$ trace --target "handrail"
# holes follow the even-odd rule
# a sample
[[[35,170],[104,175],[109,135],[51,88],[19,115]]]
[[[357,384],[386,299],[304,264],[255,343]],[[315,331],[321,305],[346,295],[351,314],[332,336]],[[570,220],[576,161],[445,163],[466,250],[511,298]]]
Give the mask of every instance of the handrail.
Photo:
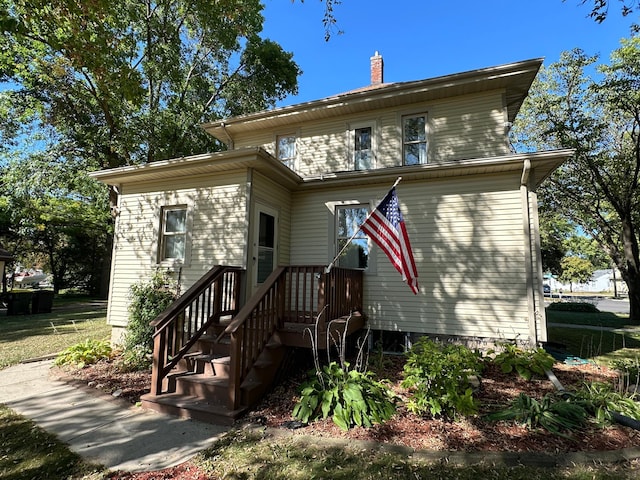
[[[283,327],[285,321],[312,325],[320,313],[328,304],[327,314],[319,318],[319,328],[323,330],[328,319],[337,318],[362,309],[362,271],[339,268],[332,269],[330,273],[325,273],[325,265],[293,266],[276,268],[216,340],[219,341],[227,335],[230,339],[230,363],[228,408],[235,409],[240,405],[241,386],[258,358],[266,348],[276,330]]]
[[[218,322],[222,316],[232,316],[237,313],[241,283],[240,278],[242,269],[238,267],[215,266],[193,285],[170,306],[150,323],[155,329],[153,336],[154,343],[151,392],[154,395],[162,394],[164,379],[197,341],[213,323]]]

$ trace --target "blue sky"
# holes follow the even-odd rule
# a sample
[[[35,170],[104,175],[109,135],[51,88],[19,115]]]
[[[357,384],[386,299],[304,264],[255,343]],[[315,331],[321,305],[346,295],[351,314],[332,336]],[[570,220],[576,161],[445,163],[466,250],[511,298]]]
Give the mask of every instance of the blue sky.
[[[618,1],[611,0],[610,17],[601,25],[588,18],[590,4],[580,5],[580,0],[422,0],[345,0],[334,8],[339,27],[344,33],[333,37],[325,43],[322,19],[325,5],[319,0],[294,0],[264,0],[264,36],[278,42],[286,50],[292,52],[303,73],[299,78],[299,94],[278,103],[284,105],[319,99],[368,85],[370,77],[370,58],[377,50],[384,57],[385,82],[412,81],[529,59],[543,57],[546,65],[557,61],[561,52],[579,47],[589,54],[601,54],[601,61],[607,61],[611,52],[618,47],[621,39],[630,36],[629,26],[639,16],[621,17]]]

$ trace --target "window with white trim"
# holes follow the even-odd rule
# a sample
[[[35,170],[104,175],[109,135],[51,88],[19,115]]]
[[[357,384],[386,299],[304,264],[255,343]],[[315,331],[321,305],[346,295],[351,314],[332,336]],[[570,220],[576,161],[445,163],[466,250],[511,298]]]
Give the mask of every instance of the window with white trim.
[[[373,130],[371,126],[365,126],[367,127],[355,128],[354,131],[354,170],[367,170],[373,168],[373,140],[372,138]]]
[[[403,165],[415,165],[427,163],[427,149],[426,114],[405,116],[402,118],[403,144]]]
[[[171,206],[162,208],[161,225],[161,234],[159,250],[159,261],[164,261],[171,260],[184,261],[186,252],[187,230],[187,206]]]
[[[336,222],[336,254],[341,253],[335,265],[342,267],[349,268],[365,269],[369,266],[370,260],[370,250],[368,237],[359,228],[367,218],[369,211],[368,205],[364,204],[358,204],[356,205],[336,206],[335,216]],[[348,240],[358,231],[352,241]]]
[[[291,169],[294,169],[295,165],[296,149],[296,136],[292,134],[286,135],[278,135],[276,139],[276,153],[277,159],[283,163]]]

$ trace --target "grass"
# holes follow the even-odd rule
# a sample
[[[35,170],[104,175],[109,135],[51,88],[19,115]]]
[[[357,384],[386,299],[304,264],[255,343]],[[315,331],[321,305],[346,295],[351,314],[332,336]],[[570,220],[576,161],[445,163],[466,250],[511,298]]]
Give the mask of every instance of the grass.
[[[41,429],[28,419],[16,414],[6,407],[0,404],[0,479],[15,480],[48,479],[96,479],[103,478],[99,472],[101,468],[87,463],[78,455],[72,452],[54,436]]]
[[[526,480],[534,479],[565,480],[622,480],[638,478],[640,465],[639,461],[629,461],[616,464],[599,464],[554,468],[542,468],[527,466],[492,465],[489,457],[482,464],[460,465],[444,460],[433,461],[418,454],[410,455],[390,449],[386,451],[359,446],[352,442],[346,445],[329,443],[315,438],[287,436],[272,437],[260,431],[236,429],[197,455],[193,461],[212,480],[227,479],[298,480],[314,478],[359,480],[357,479],[443,479],[476,480],[480,478]],[[110,473],[83,460],[52,436],[36,426],[32,422],[0,405],[0,479],[15,480],[32,479],[105,480],[111,477]],[[159,473],[156,478],[171,478]],[[468,462],[477,462],[477,456]]]
[[[101,306],[97,307],[85,302],[90,299],[77,297],[72,301],[63,297],[54,299],[52,312],[28,315],[0,316],[0,369],[30,359],[55,354],[69,346],[89,339],[103,340],[109,338],[111,329],[106,322],[106,307]]]
[[[446,460],[431,461],[417,454],[408,456],[399,452],[387,451],[350,444],[331,444],[315,438],[295,437],[273,437],[256,431],[233,431],[210,448],[200,453],[194,462],[213,478],[277,480],[299,480],[311,478],[354,479],[444,479],[475,480],[479,478],[528,480],[533,479],[629,479],[638,477],[640,466],[636,461],[617,465],[577,466],[550,469],[520,466],[512,467],[492,464],[489,457],[485,463],[474,465],[457,465]]]
[[[637,326],[630,323],[627,315],[608,312],[588,313],[551,310],[547,309],[546,314],[547,322],[552,323],[556,323],[578,325],[598,326],[610,328],[621,328]]]
[[[640,356],[640,330],[633,332],[612,331],[608,329],[619,329],[635,326],[629,323],[628,315],[616,314],[607,312],[589,313],[555,311],[547,310],[547,323],[571,325],[585,325],[597,328],[587,329],[557,326],[548,327],[548,341],[565,346],[567,351],[571,355],[601,363],[608,364],[615,359],[634,359]]]

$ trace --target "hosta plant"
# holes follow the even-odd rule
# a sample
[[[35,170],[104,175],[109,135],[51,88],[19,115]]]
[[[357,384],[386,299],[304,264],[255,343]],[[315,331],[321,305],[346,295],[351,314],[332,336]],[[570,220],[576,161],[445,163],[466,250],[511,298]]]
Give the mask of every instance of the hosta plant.
[[[62,351],[56,358],[54,362],[55,365],[73,365],[79,368],[83,368],[88,365],[94,364],[100,360],[111,357],[112,350],[109,342],[87,339],[86,341],[71,346]]]
[[[503,373],[509,373],[515,371],[518,375],[526,380],[530,380],[535,375],[544,376],[546,371],[550,369],[554,363],[554,358],[542,348],[534,348],[524,349],[518,346],[514,343],[502,343],[503,351],[498,354],[494,357],[493,362],[500,367]],[[488,352],[493,354],[493,351]]]
[[[407,361],[403,370],[404,379],[402,385],[410,390],[410,397],[407,403],[407,408],[414,413],[421,415],[428,414],[453,418],[458,414],[469,415],[477,412],[477,406],[473,394],[470,378],[478,374],[482,371],[484,364],[480,354],[463,345],[449,344],[441,344],[423,336],[412,348],[408,353]]]
[[[320,418],[331,416],[335,424],[344,430],[357,426],[369,427],[374,424],[381,423],[391,418],[395,412],[395,397],[387,386],[373,378],[373,373],[350,370],[348,361],[342,366],[336,362],[332,362],[317,371],[310,372],[313,377],[302,386],[301,398],[295,406],[293,412],[294,417],[305,423]]]

